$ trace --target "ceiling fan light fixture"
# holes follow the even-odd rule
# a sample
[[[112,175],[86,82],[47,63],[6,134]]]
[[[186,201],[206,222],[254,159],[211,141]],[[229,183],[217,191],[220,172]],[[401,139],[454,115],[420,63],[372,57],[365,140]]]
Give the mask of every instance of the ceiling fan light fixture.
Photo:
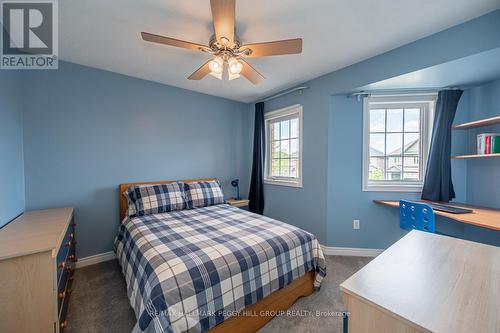
[[[236,58],[232,57],[228,59],[228,72],[231,74],[240,76],[239,75],[243,68],[243,67],[242,63],[237,60]]]
[[[224,79],[223,78],[222,75],[222,71],[221,73],[217,73],[211,72],[209,74],[214,77],[220,80]]]
[[[211,73],[218,74],[222,74],[224,67],[224,63],[223,59],[219,57],[215,57],[214,59],[209,62],[209,68],[211,72]]]
[[[228,73],[228,79],[229,81],[232,80],[236,79],[240,77],[240,74],[232,74],[229,70]]]

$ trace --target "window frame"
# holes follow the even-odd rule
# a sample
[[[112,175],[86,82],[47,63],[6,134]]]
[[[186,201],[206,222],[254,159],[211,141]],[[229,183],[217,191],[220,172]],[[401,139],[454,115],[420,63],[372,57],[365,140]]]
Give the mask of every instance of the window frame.
[[[432,124],[434,117],[434,110],[437,97],[437,93],[433,92],[432,93],[410,94],[380,95],[371,95],[363,98],[363,135],[362,170],[362,191],[391,192],[413,192],[418,193],[422,191],[425,174],[432,131]],[[408,108],[408,104],[412,104],[421,108],[422,110],[420,117],[420,149],[422,160],[419,166],[419,171],[422,176],[422,180],[418,181],[397,181],[383,180],[377,181],[369,180],[370,150],[369,144],[370,134],[370,119],[369,114],[370,108],[370,104],[379,104],[381,108],[387,109],[389,107]],[[402,147],[401,157],[404,157],[404,147]],[[383,157],[387,158],[387,151]]]
[[[303,177],[302,179],[303,171],[303,108],[301,104],[296,104],[287,107],[265,113],[264,115],[265,135],[265,155],[264,178],[264,184],[278,185],[292,187],[303,187]],[[274,177],[270,175],[271,165],[271,145],[272,141],[270,135],[270,126],[271,121],[281,118],[289,117],[296,114],[298,115],[299,129],[298,137],[299,141],[298,171],[298,177]]]

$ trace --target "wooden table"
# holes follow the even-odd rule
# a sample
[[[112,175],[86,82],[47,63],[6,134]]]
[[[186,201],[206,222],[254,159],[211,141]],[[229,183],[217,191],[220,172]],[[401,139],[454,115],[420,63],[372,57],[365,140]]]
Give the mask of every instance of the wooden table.
[[[474,211],[471,213],[459,214],[454,214],[436,210],[434,210],[434,214],[439,216],[443,216],[460,222],[477,226],[496,230],[500,230],[500,210],[496,209],[474,206],[463,204],[449,203],[449,205],[466,208],[472,209]],[[373,200],[375,203],[392,207],[399,207],[399,201],[383,200]],[[425,200],[421,202],[426,203]],[[431,204],[432,202],[426,202]]]
[[[492,246],[414,230],[408,234],[340,285],[349,315],[349,333],[366,332],[441,332],[445,333],[476,332],[500,332],[500,248]]]
[[[245,207],[249,205],[249,200],[247,199],[239,199],[231,198],[225,201],[230,205],[237,207]]]

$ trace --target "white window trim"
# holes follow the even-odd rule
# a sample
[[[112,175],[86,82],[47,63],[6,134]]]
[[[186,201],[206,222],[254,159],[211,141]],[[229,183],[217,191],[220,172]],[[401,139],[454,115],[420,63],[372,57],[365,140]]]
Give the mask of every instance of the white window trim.
[[[362,168],[362,191],[389,192],[408,192],[421,193],[423,186],[423,180],[417,182],[403,181],[399,182],[393,181],[369,181],[369,131],[370,127],[369,118],[369,103],[377,102],[378,99],[381,104],[388,105],[386,104],[396,105],[400,103],[414,102],[425,109],[421,117],[422,134],[427,134],[422,136],[420,147],[422,153],[421,172],[424,178],[427,164],[429,147],[432,133],[432,123],[434,116],[434,108],[437,97],[437,93],[427,93],[423,94],[406,94],[384,95],[376,95],[363,98],[363,145]]]
[[[291,106],[265,113],[264,117],[265,129],[265,148],[266,150],[264,174],[264,184],[278,185],[282,186],[295,187],[299,188],[303,187],[303,118],[303,109],[301,104],[296,104]],[[269,177],[268,170],[269,172],[271,158],[269,130],[269,121],[278,118],[288,116],[288,115],[298,114],[299,122],[299,153],[298,164],[299,162],[298,178],[276,177]]]

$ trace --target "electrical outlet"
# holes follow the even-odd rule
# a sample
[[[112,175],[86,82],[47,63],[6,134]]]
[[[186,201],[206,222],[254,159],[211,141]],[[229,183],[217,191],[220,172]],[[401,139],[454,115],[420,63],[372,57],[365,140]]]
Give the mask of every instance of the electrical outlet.
[[[353,229],[358,230],[356,229],[360,229],[360,220],[353,220]]]

